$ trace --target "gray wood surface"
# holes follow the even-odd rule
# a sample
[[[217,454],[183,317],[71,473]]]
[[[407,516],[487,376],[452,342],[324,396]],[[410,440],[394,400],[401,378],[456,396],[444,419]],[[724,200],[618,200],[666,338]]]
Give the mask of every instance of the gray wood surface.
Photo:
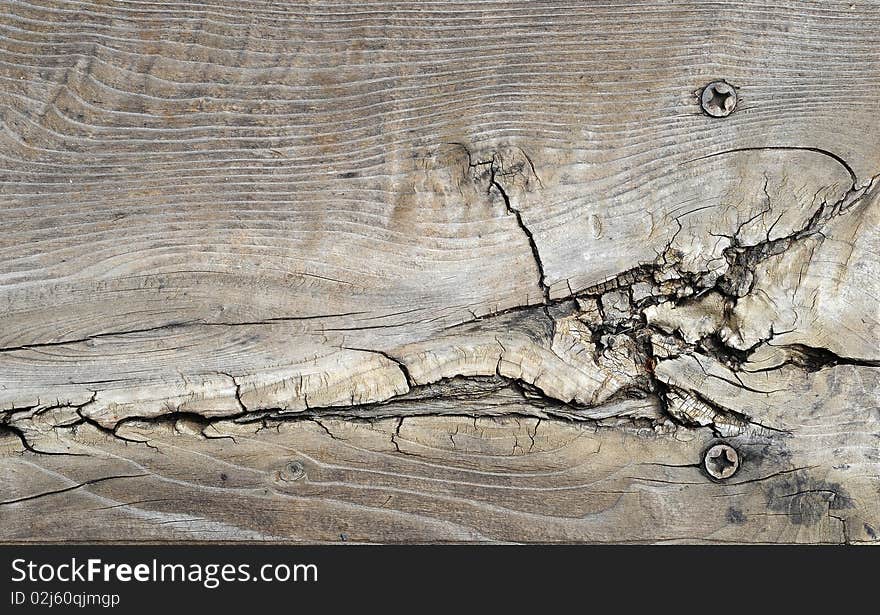
[[[880,4],[876,2],[359,2],[0,1],[0,541],[221,541],[877,542],[880,529],[880,87]],[[732,479],[714,481],[702,467],[704,450],[721,439],[737,448],[742,466]],[[721,78],[735,87],[738,105],[729,117],[709,117],[699,107],[702,86]]]

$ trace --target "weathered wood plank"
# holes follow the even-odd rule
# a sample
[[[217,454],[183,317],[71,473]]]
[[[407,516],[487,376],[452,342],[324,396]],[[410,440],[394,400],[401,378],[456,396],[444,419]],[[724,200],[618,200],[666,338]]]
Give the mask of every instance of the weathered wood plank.
[[[0,1],[0,424],[3,428],[0,540],[300,540],[711,541],[871,542],[880,526],[878,429],[880,140],[880,5],[876,2],[573,3],[520,1],[412,3],[130,2]],[[715,483],[700,469],[702,452],[719,436],[738,447],[744,464],[733,480]],[[699,90],[718,78],[735,86],[738,106],[729,117],[713,118],[700,111]],[[290,476],[289,461],[301,462],[305,476]]]
[[[165,422],[130,423],[121,436],[146,444],[127,443],[87,425],[54,431],[70,452],[85,456],[35,456],[22,452],[20,441],[7,437],[2,462],[5,503],[0,504],[3,540],[119,540],[466,541],[617,542],[642,541],[870,542],[876,540],[880,515],[876,493],[878,407],[848,407],[848,401],[878,390],[877,369],[841,366],[798,378],[769,405],[785,417],[762,417],[792,431],[761,437],[751,434],[732,439],[743,458],[741,470],[728,482],[712,482],[701,469],[702,453],[715,439],[708,430],[653,427],[620,419],[599,423],[572,423],[511,415],[535,411],[531,406],[509,402],[505,418],[416,416],[358,421],[328,417],[257,425],[197,424],[191,416]]]

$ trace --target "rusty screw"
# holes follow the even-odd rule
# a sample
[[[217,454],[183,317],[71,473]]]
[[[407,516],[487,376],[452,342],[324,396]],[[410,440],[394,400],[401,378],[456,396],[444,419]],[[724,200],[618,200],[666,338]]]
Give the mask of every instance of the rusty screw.
[[[724,117],[732,113],[737,103],[737,97],[735,89],[729,84],[723,81],[716,81],[707,85],[703,90],[701,96],[701,104],[704,111],[709,115],[713,117]]]
[[[735,474],[739,467],[739,456],[734,448],[726,444],[715,444],[706,451],[704,458],[704,466],[709,475],[716,479],[723,480],[729,478]]]

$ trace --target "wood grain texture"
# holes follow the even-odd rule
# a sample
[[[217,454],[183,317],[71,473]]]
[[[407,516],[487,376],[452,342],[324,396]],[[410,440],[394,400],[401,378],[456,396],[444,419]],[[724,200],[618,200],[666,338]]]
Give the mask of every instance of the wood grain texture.
[[[0,428],[0,540],[590,541],[875,542],[880,526],[880,257],[880,89],[880,3],[871,2],[495,2],[186,2],[0,1]],[[733,480],[715,483],[700,467],[704,450],[720,437],[738,447],[744,464]],[[725,119],[701,113],[699,90],[718,78],[736,87],[737,108]]]

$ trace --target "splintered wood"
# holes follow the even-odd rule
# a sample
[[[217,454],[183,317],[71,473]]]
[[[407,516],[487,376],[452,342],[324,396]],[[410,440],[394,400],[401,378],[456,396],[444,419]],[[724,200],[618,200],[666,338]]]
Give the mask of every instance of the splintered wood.
[[[285,3],[207,0],[184,3],[5,1],[0,16],[0,201],[0,541],[206,540],[337,541],[757,542],[868,543],[880,541],[880,88],[880,3],[807,1],[654,4],[649,2],[560,3],[511,0],[432,3]],[[707,473],[703,455],[721,440],[734,448],[740,467],[723,481]],[[730,115],[702,111],[703,87],[723,80],[737,97]]]

